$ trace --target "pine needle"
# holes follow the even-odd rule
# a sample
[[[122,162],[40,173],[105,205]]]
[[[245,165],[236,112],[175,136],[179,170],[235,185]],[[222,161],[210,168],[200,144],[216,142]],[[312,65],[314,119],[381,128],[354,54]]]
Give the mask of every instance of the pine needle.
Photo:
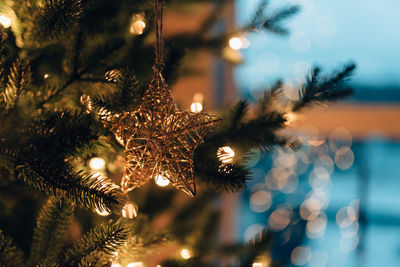
[[[114,222],[110,220],[108,223],[99,225],[91,230],[86,234],[82,238],[74,247],[66,251],[60,258],[61,266],[77,266],[81,261],[90,256],[94,253],[104,253],[110,255],[115,251],[127,240],[128,232],[128,226],[126,221],[122,219]]]
[[[71,202],[65,199],[56,199],[51,196],[46,204],[39,213],[36,226],[34,230],[33,240],[31,248],[31,255],[29,261],[32,265],[37,263],[44,258],[56,258],[58,255],[64,243],[65,238],[71,222],[72,221],[74,208]]]
[[[0,266],[15,267],[17,267],[24,266],[23,261],[23,256],[22,252],[18,250],[15,246],[12,245],[12,240],[4,235],[0,229]]]

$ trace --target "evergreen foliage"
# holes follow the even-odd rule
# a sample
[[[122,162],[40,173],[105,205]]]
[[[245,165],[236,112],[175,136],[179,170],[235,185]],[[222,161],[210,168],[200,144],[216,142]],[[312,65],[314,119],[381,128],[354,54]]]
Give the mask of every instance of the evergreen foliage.
[[[272,33],[280,35],[289,35],[289,30],[282,26],[282,21],[286,20],[296,14],[300,11],[300,6],[296,5],[292,5],[284,7],[274,11],[271,15],[265,15],[265,11],[268,5],[269,1],[267,0],[262,0],[258,6],[254,13],[253,18],[249,26],[249,29],[258,29],[262,24],[262,28]]]
[[[118,249],[126,241],[128,234],[128,229],[127,222],[123,219],[115,221],[110,221],[106,224],[102,224],[97,226],[88,233],[84,235],[80,241],[72,248],[63,253],[60,257],[61,266],[76,266],[81,263],[87,262],[96,259],[95,254],[100,253],[105,253],[109,256]]]
[[[63,245],[73,217],[74,206],[65,199],[61,199],[57,200],[52,196],[40,212],[37,218],[37,223],[34,232],[29,261],[32,266],[39,262],[44,258],[55,259],[60,252]]]
[[[326,104],[333,101],[343,98],[350,95],[352,91],[345,83],[354,72],[356,67],[355,63],[348,63],[340,70],[330,76],[324,77],[320,77],[320,68],[316,67],[312,70],[305,83],[301,88],[299,92],[299,100],[294,103],[293,107],[293,111],[298,111],[302,108],[306,106],[310,105],[314,103],[319,104]]]
[[[0,266],[15,267],[23,266],[23,254],[16,247],[12,245],[12,240],[4,235],[1,229],[0,232]]]

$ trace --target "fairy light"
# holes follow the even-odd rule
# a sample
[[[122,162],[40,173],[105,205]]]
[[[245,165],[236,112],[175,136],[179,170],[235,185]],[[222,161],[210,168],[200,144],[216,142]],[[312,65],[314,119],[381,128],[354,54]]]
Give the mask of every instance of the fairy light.
[[[122,216],[126,218],[132,219],[136,217],[137,217],[138,213],[138,207],[135,203],[131,202],[125,204],[122,210]]]
[[[234,158],[235,154],[234,150],[229,146],[223,146],[225,147],[220,147],[217,152],[217,156],[220,161],[224,164],[232,163]]]
[[[183,250],[182,248],[180,255],[181,253],[182,258],[187,259],[191,258],[192,256],[192,255],[191,251],[185,248]]]
[[[47,79],[51,76],[47,73],[45,73],[43,77],[45,78],[43,79]]]
[[[204,99],[204,95],[201,93],[196,93],[193,97],[193,101],[190,107],[191,111],[195,113],[201,112],[203,110],[203,106],[202,103]]]
[[[170,182],[169,179],[159,174],[157,176],[156,174],[155,180],[156,184],[161,187],[165,187],[165,186],[169,185]]]
[[[229,42],[229,47],[233,49],[234,50],[238,50],[249,47],[250,43],[249,42],[245,37],[235,36],[230,38],[228,44]]]
[[[241,49],[243,44],[242,43],[241,39],[237,37],[232,37],[229,41],[229,45],[232,49],[237,50]]]
[[[97,157],[94,157],[90,159],[89,164],[90,168],[94,170],[100,170],[104,169],[105,165],[105,160],[101,158]]]
[[[144,17],[140,14],[136,14],[132,16],[132,21],[130,27],[130,33],[133,35],[139,35],[143,34],[146,24],[144,20]]]
[[[5,28],[9,28],[11,25],[11,19],[8,17],[2,14],[0,16],[0,24]]]
[[[203,110],[203,106],[202,103],[198,102],[193,102],[190,107],[191,111],[195,113],[198,113],[202,111]]]
[[[142,262],[130,262],[132,263],[128,263],[127,267],[144,267],[144,263]]]

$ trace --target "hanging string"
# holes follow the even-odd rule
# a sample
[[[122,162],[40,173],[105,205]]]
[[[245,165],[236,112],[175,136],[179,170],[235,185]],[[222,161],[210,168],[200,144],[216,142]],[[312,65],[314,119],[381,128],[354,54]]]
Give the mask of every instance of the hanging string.
[[[163,63],[163,14],[164,0],[154,0],[154,20],[156,36],[155,47],[155,58],[156,56],[155,62],[158,67],[162,67]]]

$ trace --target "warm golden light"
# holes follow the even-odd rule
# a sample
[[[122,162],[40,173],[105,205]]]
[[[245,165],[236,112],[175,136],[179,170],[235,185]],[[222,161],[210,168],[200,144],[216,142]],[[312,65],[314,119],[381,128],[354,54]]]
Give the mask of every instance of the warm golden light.
[[[203,110],[203,106],[202,103],[198,102],[193,102],[190,107],[191,111],[195,113],[198,113],[202,111]]]
[[[143,34],[144,29],[146,25],[144,21],[139,20],[139,21],[134,22],[131,26],[130,31],[131,34],[135,34],[139,35]]]
[[[11,25],[11,19],[8,17],[4,15],[0,15],[0,24],[5,28],[9,28]]]
[[[105,160],[101,158],[97,157],[94,157],[90,159],[89,164],[90,168],[94,170],[103,170],[105,167]]]
[[[131,202],[126,204],[125,204],[122,210],[122,215],[123,217],[131,219],[137,217],[138,213],[138,207],[135,203]]]
[[[285,125],[289,126],[293,126],[296,121],[298,120],[298,116],[297,114],[292,112],[289,112],[284,114],[284,117],[286,121],[285,120]]]
[[[47,73],[45,74],[44,75],[44,79],[47,79],[51,76]]]
[[[196,102],[203,102],[204,98],[204,95],[201,93],[196,93],[193,97],[193,101]]]
[[[325,140],[309,140],[307,143],[312,146],[317,147],[325,143]]]
[[[111,212],[105,209],[101,209],[97,208],[95,210],[98,215],[103,216],[108,216],[112,213]]]
[[[142,262],[131,262],[133,263],[128,263],[127,267],[144,267],[144,263]]]
[[[130,27],[130,33],[133,35],[139,35],[143,34],[146,24],[144,20],[144,17],[140,14],[136,14],[132,16],[132,21]]]
[[[122,267],[121,264],[117,263],[113,263],[112,262],[111,267]]]
[[[252,267],[264,267],[263,263],[258,262],[254,262],[252,265]]]
[[[223,58],[234,64],[238,64],[242,62],[243,62],[243,57],[239,51],[239,50],[232,49],[232,48],[228,46],[229,47],[225,47],[222,52]]]
[[[220,161],[224,164],[232,163],[234,158],[235,154],[234,150],[231,147],[227,146],[223,146],[225,147],[220,147],[217,152],[217,156]]]
[[[187,259],[191,258],[192,256],[192,255],[191,251],[185,248],[181,250],[181,254],[182,258]]]
[[[241,49],[243,44],[240,38],[236,37],[232,37],[229,41],[229,45],[232,49],[237,50]]]
[[[104,76],[106,80],[112,82],[116,82],[119,75],[120,75],[120,71],[116,69],[111,69],[113,70],[107,70],[109,71],[105,72],[105,75]]]
[[[229,47],[235,50],[240,50],[240,49],[249,47],[250,44],[248,40],[244,37],[238,37],[236,36],[229,39]]]
[[[156,184],[161,187],[165,187],[165,186],[169,185],[170,182],[169,179],[159,174],[160,175],[156,175],[155,180]]]

